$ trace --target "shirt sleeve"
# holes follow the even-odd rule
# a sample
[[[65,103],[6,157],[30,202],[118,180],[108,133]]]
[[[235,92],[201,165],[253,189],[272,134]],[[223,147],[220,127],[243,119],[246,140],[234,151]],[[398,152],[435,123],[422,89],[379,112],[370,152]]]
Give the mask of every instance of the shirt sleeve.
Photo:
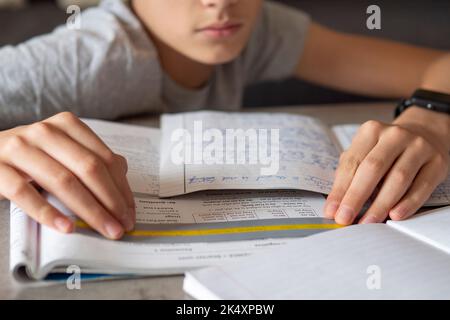
[[[246,73],[246,83],[251,84],[257,82],[276,80],[281,80],[293,76],[303,50],[305,44],[305,40],[311,20],[309,15],[297,9],[281,4],[268,1],[264,3],[262,12],[258,22],[243,55]]]
[[[81,17],[81,28],[76,30],[61,26],[50,34],[37,37],[17,46],[7,46],[0,49],[0,129],[33,122],[43,119],[62,111],[72,111],[78,116],[95,118],[110,119],[151,110],[152,105],[159,105],[160,79],[160,71],[156,51],[143,30],[139,22],[125,5],[117,1],[105,1],[101,6],[84,11]]]

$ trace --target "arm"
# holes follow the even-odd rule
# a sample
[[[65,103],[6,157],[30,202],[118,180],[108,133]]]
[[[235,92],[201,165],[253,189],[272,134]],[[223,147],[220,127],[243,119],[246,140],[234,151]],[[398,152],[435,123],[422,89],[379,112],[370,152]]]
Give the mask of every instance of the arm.
[[[436,71],[443,74],[438,68],[437,64],[445,57],[446,52],[409,45],[391,41],[356,35],[347,34],[334,31],[312,22],[307,36],[304,50],[296,70],[296,76],[301,79],[321,85],[348,92],[377,97],[397,98],[408,96],[426,80],[428,85],[436,85]],[[447,80],[446,90],[450,90],[450,80]]]
[[[392,123],[388,124],[372,121],[363,124],[353,141],[351,147],[342,154],[337,170],[334,184],[325,208],[325,217],[333,218],[340,224],[351,224],[369,197],[376,192],[374,201],[360,221],[361,223],[382,222],[389,216],[393,219],[404,219],[415,213],[429,197],[438,184],[446,179],[449,169],[450,133],[450,116],[414,107],[411,107]],[[409,96],[418,87],[437,91],[450,92],[450,53],[366,37],[350,35],[333,31],[312,23],[308,36],[304,52],[297,67],[296,75],[307,81],[345,91],[372,96],[396,98]]]

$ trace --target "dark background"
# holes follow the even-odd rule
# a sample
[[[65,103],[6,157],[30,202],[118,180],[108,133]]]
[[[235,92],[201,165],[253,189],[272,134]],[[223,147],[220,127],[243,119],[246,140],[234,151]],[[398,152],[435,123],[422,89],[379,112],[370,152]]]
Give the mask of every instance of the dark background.
[[[315,21],[338,30],[354,33],[376,36],[442,49],[450,49],[450,0],[418,0],[414,1],[400,0],[378,0],[374,1],[356,0],[279,0],[277,1],[297,7],[309,13]],[[374,99],[342,93],[315,86],[296,80],[289,80],[281,82],[262,84],[249,88],[245,97],[244,106],[258,106],[308,104],[339,102],[374,101]],[[65,22],[67,15],[50,0],[29,0],[29,5],[23,9],[13,10],[8,9],[0,10],[0,47],[9,44],[16,44],[26,40],[33,36],[49,32],[56,26]],[[370,4],[375,4],[381,7],[382,30],[367,30],[366,25],[366,9]]]

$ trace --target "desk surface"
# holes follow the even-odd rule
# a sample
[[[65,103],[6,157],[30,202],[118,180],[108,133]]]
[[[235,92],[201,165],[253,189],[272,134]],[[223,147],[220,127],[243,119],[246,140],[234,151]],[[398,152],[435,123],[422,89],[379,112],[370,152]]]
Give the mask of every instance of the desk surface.
[[[0,295],[0,299],[183,299],[187,298],[182,289],[183,276],[148,277],[146,278],[83,283],[80,290],[68,290],[64,284],[45,286],[36,284],[32,285],[19,285],[12,278],[9,272],[9,202],[0,200],[0,258]],[[308,115],[316,117],[328,124],[360,123],[372,119],[388,122],[392,120],[394,103],[374,103],[370,104],[349,104],[291,107],[266,108],[262,109],[248,109],[244,111],[287,112]],[[158,117],[149,116],[129,119],[123,122],[152,126],[158,126]]]

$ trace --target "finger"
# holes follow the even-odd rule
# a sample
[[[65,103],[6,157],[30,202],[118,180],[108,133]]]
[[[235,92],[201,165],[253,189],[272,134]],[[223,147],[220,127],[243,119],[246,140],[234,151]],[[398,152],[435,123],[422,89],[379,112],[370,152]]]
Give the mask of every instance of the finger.
[[[336,222],[343,225],[351,224],[365,203],[370,197],[381,180],[397,158],[405,149],[406,140],[402,139],[398,139],[390,141],[382,137],[377,144],[362,161],[355,174],[350,186],[343,198],[335,217]]]
[[[14,157],[2,160],[15,168],[26,173],[35,181],[46,190],[54,195],[71,210],[88,224],[106,237],[113,239],[119,239],[123,234],[123,228],[112,215],[110,215],[72,173],[42,151],[34,147],[27,145],[23,139],[16,137],[9,141],[5,151],[10,150],[11,154],[14,152]],[[30,159],[33,159],[33,164],[30,166]],[[2,154],[9,154],[7,152]]]
[[[124,197],[127,204],[129,213],[132,218],[133,222],[135,222],[136,214],[135,203],[133,193],[129,184],[127,177],[128,168],[127,161],[123,156],[115,154],[116,160],[112,162],[109,166],[113,179]]]
[[[44,121],[54,125],[70,137],[101,158],[108,168],[114,181],[120,190],[121,190],[131,212],[135,215],[135,207],[134,198],[126,176],[127,167],[123,157],[115,155],[109,147],[83,122],[71,113],[65,112]]]
[[[378,137],[383,125],[375,121],[368,121],[361,126],[353,140],[349,149],[341,154],[339,165],[335,174],[335,178],[332,189],[327,199],[324,211],[324,216],[329,219],[334,219],[335,215],[344,196],[350,185],[355,173],[361,162],[375,145],[378,141]]]
[[[49,227],[64,233],[69,233],[73,231],[73,224],[71,220],[48,203],[29,182],[24,179],[22,175],[12,168],[8,166],[0,164],[0,176],[3,182],[7,181],[7,183],[0,183],[0,194],[9,199],[36,221]]]
[[[18,174],[25,179],[25,181],[30,183],[32,187],[34,187],[38,192],[40,191],[39,188],[40,188],[29,176],[22,172],[16,171],[17,173]],[[0,195],[0,201],[3,200],[7,199],[7,198],[1,195],[1,192]]]
[[[134,225],[133,214],[129,212],[128,206],[125,199],[102,160],[95,154],[50,124],[41,122],[33,125],[24,133],[32,143],[68,169],[79,179],[110,213],[120,221],[126,230],[131,230]]]
[[[133,222],[137,221],[136,220],[136,210],[134,196],[128,181],[127,176],[128,169],[127,160],[123,156],[117,155],[118,160],[115,165],[119,167],[112,172],[117,172],[113,177],[126,200]]]
[[[446,170],[442,170],[443,166],[441,160],[434,160],[436,161],[431,161],[422,167],[407,193],[393,209],[389,213],[390,218],[394,220],[403,220],[413,215],[429,198],[434,190],[447,176],[442,173]]]
[[[360,220],[359,223],[372,223],[383,222],[387,217],[390,211],[394,206],[408,190],[421,167],[429,160],[429,156],[431,153],[431,149],[422,138],[418,138],[397,160],[386,176],[382,185],[375,199],[368,210]]]

